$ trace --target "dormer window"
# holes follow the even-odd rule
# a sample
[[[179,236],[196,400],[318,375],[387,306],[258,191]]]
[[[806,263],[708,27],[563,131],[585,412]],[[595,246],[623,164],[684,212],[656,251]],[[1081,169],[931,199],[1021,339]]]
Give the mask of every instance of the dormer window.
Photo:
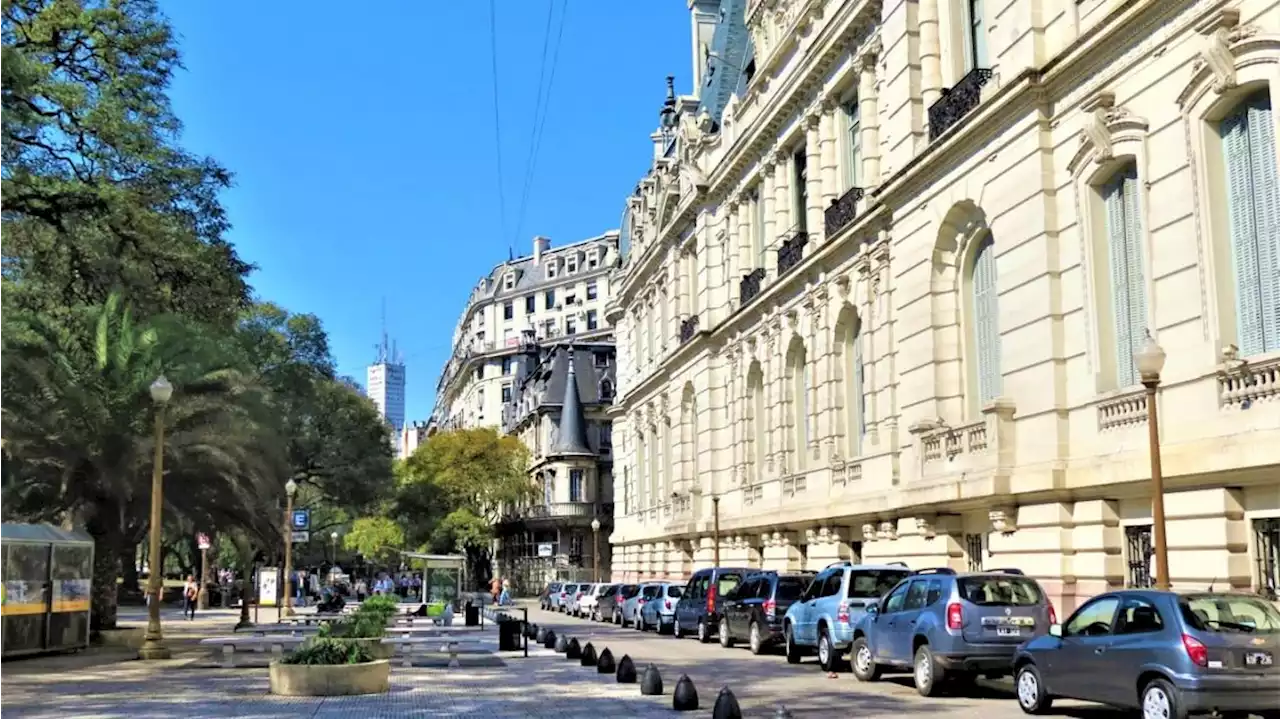
[[[548,279],[552,279],[556,278],[557,274],[557,264],[554,259],[548,261],[546,268],[546,276]]]
[[[516,282],[516,277],[515,272],[507,272],[503,279],[503,284],[504,290],[510,291],[510,290],[514,289]]]
[[[588,270],[596,269],[599,265],[600,261],[600,251],[598,248],[588,251],[586,265]]]
[[[569,255],[566,259],[566,270],[570,275],[578,271],[578,254],[575,252]]]

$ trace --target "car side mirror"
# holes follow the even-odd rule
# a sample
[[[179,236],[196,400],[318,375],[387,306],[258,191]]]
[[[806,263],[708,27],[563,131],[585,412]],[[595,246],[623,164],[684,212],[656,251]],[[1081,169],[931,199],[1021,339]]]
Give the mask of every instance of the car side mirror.
[[[1061,638],[1063,634],[1062,630],[1062,626],[1059,624],[1054,624],[1049,627],[1049,635],[1059,638]]]
[[[870,615],[874,615],[879,613],[879,604],[868,604],[865,609],[866,613]]]

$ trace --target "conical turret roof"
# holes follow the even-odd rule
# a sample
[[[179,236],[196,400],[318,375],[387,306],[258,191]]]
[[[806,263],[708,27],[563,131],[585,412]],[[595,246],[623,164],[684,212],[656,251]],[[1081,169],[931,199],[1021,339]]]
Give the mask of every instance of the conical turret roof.
[[[583,455],[594,456],[587,439],[586,422],[578,388],[574,352],[570,349],[567,356],[568,364],[557,439],[552,448],[552,455]]]

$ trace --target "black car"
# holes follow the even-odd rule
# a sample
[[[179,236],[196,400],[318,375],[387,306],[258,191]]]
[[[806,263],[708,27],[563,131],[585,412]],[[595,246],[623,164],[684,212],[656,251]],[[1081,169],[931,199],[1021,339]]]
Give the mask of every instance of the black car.
[[[699,641],[705,643],[711,640],[724,598],[732,594],[742,582],[743,578],[758,571],[751,568],[713,567],[699,570],[690,578],[676,606],[673,633],[678,638],[695,631]]]
[[[815,572],[790,572],[762,571],[745,576],[742,584],[724,601],[719,618],[718,632],[721,646],[729,648],[737,641],[746,640],[753,654],[759,654],[783,639],[783,619],[789,606],[798,599],[815,576]]]

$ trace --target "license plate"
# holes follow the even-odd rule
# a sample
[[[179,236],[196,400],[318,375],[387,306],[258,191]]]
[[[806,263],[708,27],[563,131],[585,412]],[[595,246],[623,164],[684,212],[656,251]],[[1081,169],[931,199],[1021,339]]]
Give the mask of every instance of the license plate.
[[[1266,652],[1247,652],[1244,657],[1246,666],[1271,666],[1273,662],[1273,658],[1271,654]]]
[[[1020,630],[1018,627],[1008,626],[1001,626],[997,628],[997,634],[1002,637],[1011,636],[1020,636]]]

